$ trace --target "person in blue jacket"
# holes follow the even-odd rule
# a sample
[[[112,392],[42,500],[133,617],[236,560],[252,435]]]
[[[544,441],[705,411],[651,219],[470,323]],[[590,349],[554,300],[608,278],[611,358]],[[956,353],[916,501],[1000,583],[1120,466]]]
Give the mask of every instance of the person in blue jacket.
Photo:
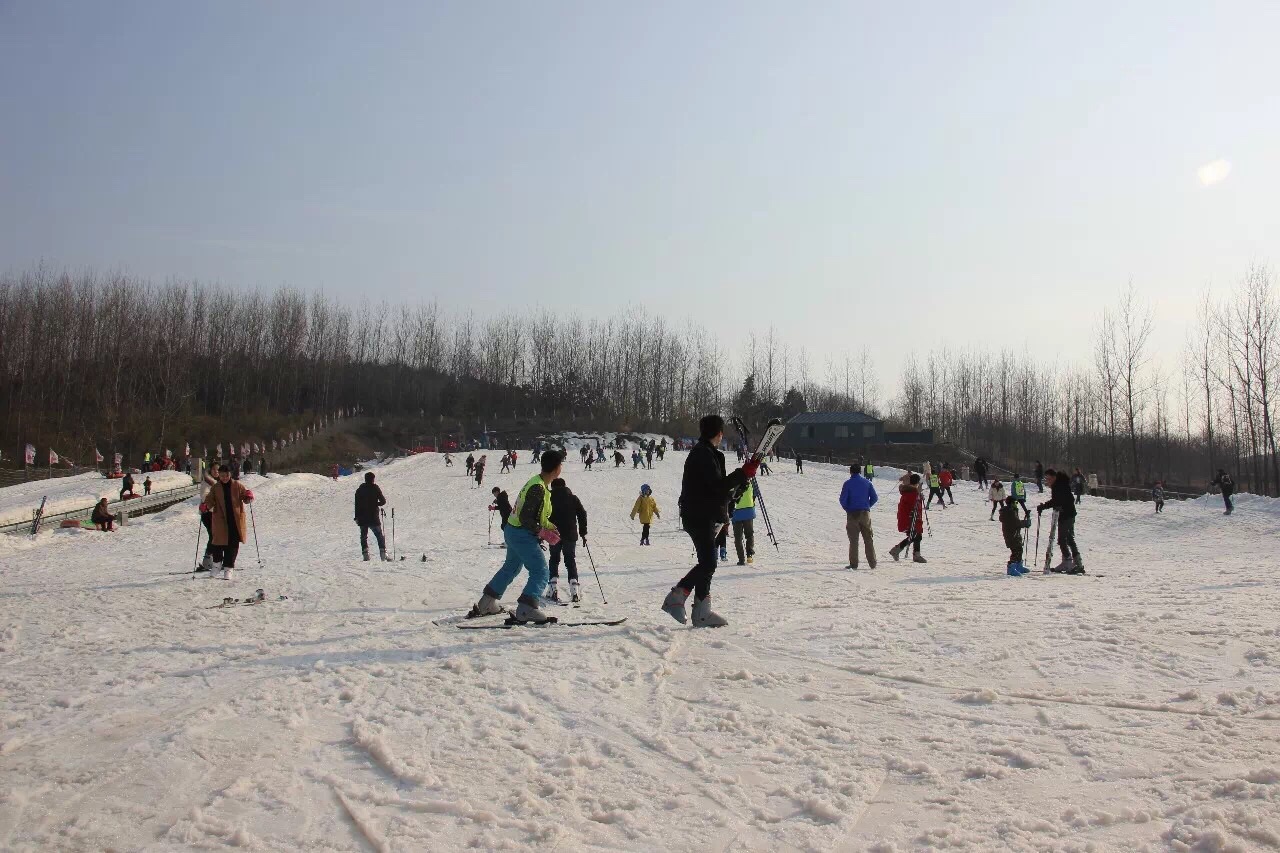
[[[864,541],[868,568],[875,569],[877,563],[873,540],[873,534],[870,511],[878,501],[878,496],[871,482],[862,475],[859,466],[850,466],[850,476],[843,486],[840,496],[840,504],[847,516],[846,529],[849,542],[848,568],[855,571],[859,566],[858,541],[860,535]]]

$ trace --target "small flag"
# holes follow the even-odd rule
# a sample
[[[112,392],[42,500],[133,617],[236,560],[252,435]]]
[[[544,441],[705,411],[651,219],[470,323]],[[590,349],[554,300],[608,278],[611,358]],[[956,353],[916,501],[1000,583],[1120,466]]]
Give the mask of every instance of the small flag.
[[[189,442],[184,444],[184,456],[190,457],[191,453]]]
[[[218,443],[215,449],[215,458],[221,458],[222,454],[222,444]]]
[[[103,456],[95,446],[94,450],[95,462],[101,464],[104,460]]]
[[[25,465],[35,465],[35,458],[36,450],[34,446],[28,443],[25,447]]]
[[[50,447],[49,454],[49,465],[52,466],[59,463],[59,457],[57,453]]]

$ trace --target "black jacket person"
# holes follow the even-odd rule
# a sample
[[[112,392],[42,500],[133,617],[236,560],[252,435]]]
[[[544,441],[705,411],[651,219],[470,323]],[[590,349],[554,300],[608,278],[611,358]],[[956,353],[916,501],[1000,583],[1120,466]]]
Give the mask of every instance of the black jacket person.
[[[364,482],[357,488],[354,500],[354,519],[360,529],[360,537],[362,554],[365,560],[369,560],[368,543],[368,531],[373,530],[382,559],[389,560],[386,550],[385,541],[382,530],[380,508],[387,503],[380,489],[374,482],[375,476],[373,472],[366,472]]]

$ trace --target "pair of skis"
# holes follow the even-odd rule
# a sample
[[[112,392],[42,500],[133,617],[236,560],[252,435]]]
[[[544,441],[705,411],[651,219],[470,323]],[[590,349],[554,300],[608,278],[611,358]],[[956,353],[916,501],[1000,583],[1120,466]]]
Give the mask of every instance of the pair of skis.
[[[231,597],[225,597],[220,604],[205,609],[222,609],[239,606],[254,606],[268,602],[263,589],[259,588],[255,592],[253,596],[245,599],[239,599]],[[287,596],[282,595],[273,601],[282,601],[287,600]]]
[[[770,420],[762,437],[751,457],[752,461],[761,462],[767,457],[787,427],[779,417]],[[776,550],[780,553],[780,547],[776,538],[758,482],[757,478],[753,477],[751,483],[756,501],[759,506],[761,516],[765,524],[767,535],[774,545]],[[741,418],[733,415],[730,420],[733,426],[738,433],[743,447],[750,446],[750,432]]]

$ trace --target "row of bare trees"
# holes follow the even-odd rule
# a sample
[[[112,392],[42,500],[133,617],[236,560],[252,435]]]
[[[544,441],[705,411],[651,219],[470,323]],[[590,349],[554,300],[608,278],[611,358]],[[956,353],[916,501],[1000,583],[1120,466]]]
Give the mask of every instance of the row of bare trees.
[[[269,437],[310,422],[314,414],[357,404],[369,413],[421,416],[427,435],[446,424],[537,418],[567,427],[690,430],[700,413],[746,407],[757,417],[809,410],[854,409],[881,415],[875,360],[866,348],[814,367],[806,350],[783,343],[774,331],[748,337],[734,354],[696,323],[674,324],[637,307],[600,320],[544,311],[454,315],[436,305],[348,304],[288,288],[265,294],[191,283],[153,284],[123,276],[69,275],[42,268],[0,278],[0,393],[3,448],[53,444],[66,448],[152,449],[178,439],[216,440],[230,423]],[[1232,295],[1221,301],[1206,299],[1179,374],[1161,370],[1151,359],[1152,312],[1130,287],[1097,326],[1093,364],[1074,368],[1042,364],[1022,353],[938,350],[908,360],[886,417],[894,428],[932,427],[943,438],[1020,467],[1034,463],[1079,465],[1113,483],[1203,483],[1217,466],[1229,467],[1243,485],[1270,492],[1280,489],[1280,465],[1273,428],[1279,336],[1273,275],[1267,268],[1251,268]]]
[[[1218,301],[1206,295],[1178,370],[1167,370],[1154,362],[1151,345],[1155,314],[1129,286],[1113,308],[1104,311],[1095,332],[1093,364],[1067,367],[1039,363],[1024,353],[936,350],[907,362],[888,419],[908,424],[928,424],[956,443],[1025,471],[1036,461],[1081,468],[1115,484],[1146,484],[1158,479],[1176,486],[1204,486],[1221,467],[1231,473],[1238,486],[1265,494],[1280,494],[1280,464],[1274,427],[1280,347],[1280,312],[1272,270],[1254,265],[1230,294]]]

